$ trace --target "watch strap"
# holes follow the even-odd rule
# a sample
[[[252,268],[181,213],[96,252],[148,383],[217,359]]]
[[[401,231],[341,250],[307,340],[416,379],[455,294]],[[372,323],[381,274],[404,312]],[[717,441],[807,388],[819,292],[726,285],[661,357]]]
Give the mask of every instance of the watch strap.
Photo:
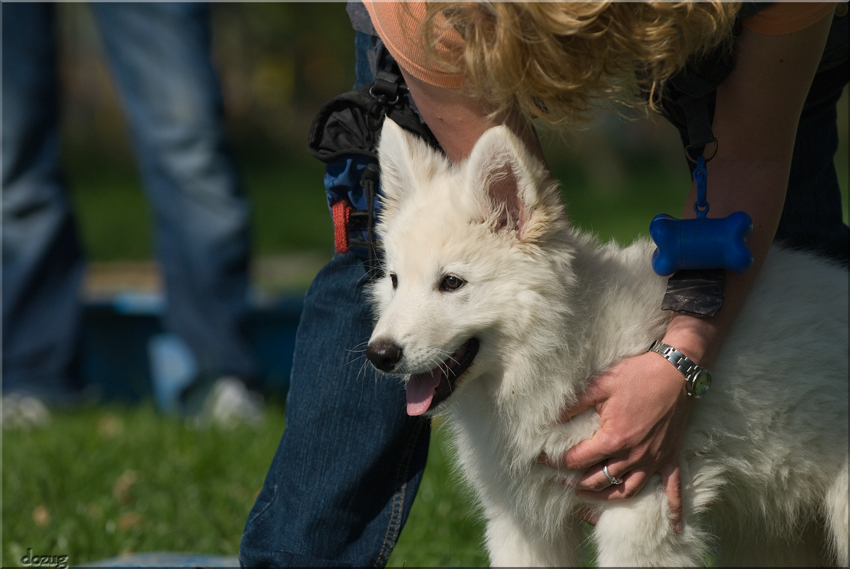
[[[673,347],[658,340],[655,340],[648,350],[659,354],[666,359],[672,364],[685,376],[688,394],[692,395],[692,383],[698,372],[703,371],[708,371],[707,369],[694,362],[682,353]]]

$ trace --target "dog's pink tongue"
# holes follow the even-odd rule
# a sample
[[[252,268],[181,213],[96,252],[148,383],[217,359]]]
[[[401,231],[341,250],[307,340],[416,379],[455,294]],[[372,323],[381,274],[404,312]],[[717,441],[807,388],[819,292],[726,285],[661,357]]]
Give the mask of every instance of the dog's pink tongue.
[[[441,372],[437,369],[433,371],[420,374],[411,375],[406,386],[407,410],[408,415],[413,416],[417,416],[426,412],[430,406],[433,398],[434,391],[440,382]]]

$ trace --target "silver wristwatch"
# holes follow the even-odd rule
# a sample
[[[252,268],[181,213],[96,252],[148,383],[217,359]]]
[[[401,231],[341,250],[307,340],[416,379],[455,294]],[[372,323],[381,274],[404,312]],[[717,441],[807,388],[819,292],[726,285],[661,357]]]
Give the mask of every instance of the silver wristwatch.
[[[706,394],[711,384],[711,372],[707,369],[695,363],[673,347],[655,339],[648,351],[656,352],[662,356],[675,366],[685,377],[687,394],[692,397],[699,398]]]

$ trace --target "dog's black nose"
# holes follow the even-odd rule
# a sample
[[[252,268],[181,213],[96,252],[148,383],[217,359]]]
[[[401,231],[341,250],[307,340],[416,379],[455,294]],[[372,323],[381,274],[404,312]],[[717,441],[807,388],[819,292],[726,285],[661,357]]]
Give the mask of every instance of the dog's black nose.
[[[402,357],[402,349],[390,339],[384,338],[380,338],[369,344],[366,350],[366,356],[373,365],[378,369],[387,373],[392,372]]]

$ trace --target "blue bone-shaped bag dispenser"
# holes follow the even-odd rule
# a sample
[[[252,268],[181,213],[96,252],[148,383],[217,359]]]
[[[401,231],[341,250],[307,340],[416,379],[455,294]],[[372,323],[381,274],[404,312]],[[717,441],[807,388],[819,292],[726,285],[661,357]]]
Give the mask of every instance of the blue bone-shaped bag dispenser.
[[[746,272],[753,266],[753,258],[745,243],[752,230],[752,222],[750,216],[744,212],[736,212],[724,218],[715,219],[701,218],[680,220],[665,214],[657,215],[650,224],[650,234],[657,247],[652,258],[652,267],[659,276],[668,276],[680,270],[691,269],[725,268],[740,273]]]
[[[696,181],[698,198],[694,206],[698,218],[680,220],[665,214],[657,215],[650,224],[650,234],[657,247],[652,258],[652,268],[659,276],[668,276],[680,270],[721,268],[743,273],[753,266],[753,257],[745,243],[752,231],[752,220],[746,212],[736,212],[724,218],[706,218],[709,207],[705,198],[707,177],[703,157],[699,156],[693,176]]]

